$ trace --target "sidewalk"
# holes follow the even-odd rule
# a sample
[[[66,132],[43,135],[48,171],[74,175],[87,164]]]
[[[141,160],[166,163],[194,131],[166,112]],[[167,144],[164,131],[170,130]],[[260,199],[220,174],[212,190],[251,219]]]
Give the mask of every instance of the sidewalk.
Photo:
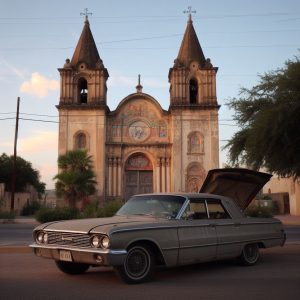
[[[16,219],[0,219],[0,224],[37,224],[35,225],[41,224],[37,221],[32,217],[30,217],[18,216],[14,218]]]
[[[283,215],[275,215],[277,216],[273,216],[278,219],[285,225],[295,225],[300,226],[300,216]]]

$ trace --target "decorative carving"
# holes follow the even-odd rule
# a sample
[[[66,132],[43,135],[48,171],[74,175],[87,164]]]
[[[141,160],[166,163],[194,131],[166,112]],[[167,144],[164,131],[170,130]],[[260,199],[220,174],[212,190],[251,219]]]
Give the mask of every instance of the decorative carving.
[[[191,163],[187,169],[186,187],[188,192],[199,192],[199,190],[204,180],[205,174],[203,167],[198,163],[194,162],[195,163]]]
[[[152,170],[152,165],[150,161],[144,154],[140,153],[139,154],[135,154],[128,158],[126,165],[126,170]]]
[[[135,141],[141,142],[146,140],[149,137],[150,133],[150,129],[148,125],[145,122],[141,121],[137,121],[133,123],[132,123],[129,128],[129,136]]]

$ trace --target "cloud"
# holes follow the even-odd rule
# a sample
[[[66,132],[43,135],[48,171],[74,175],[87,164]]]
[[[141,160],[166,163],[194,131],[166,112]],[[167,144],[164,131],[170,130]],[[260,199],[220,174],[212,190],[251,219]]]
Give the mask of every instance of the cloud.
[[[21,84],[20,90],[21,92],[36,96],[40,98],[43,98],[47,96],[50,91],[54,91],[59,89],[59,82],[58,80],[48,79],[37,72],[33,73],[32,73],[30,81],[26,81]]]
[[[18,142],[20,153],[33,155],[31,154],[39,154],[53,151],[57,152],[58,146],[58,133],[55,131],[36,131],[33,135],[27,138],[18,139],[20,140]]]

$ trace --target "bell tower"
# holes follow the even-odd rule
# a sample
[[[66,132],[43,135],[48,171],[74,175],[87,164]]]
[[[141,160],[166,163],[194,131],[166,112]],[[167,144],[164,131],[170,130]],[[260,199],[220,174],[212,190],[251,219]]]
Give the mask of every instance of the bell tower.
[[[86,18],[82,32],[71,61],[67,58],[63,68],[59,69],[61,80],[60,105],[73,105],[78,106],[82,105],[97,106],[106,106],[106,102],[107,88],[106,83],[109,76],[107,69],[104,66],[99,54],[92,34],[87,16]]]
[[[96,174],[97,188],[97,195],[101,198],[105,193],[105,186],[104,182],[105,174],[105,153],[106,131],[106,118],[108,110],[107,101],[107,87],[106,83],[109,75],[99,55],[90,27],[87,10],[86,8],[84,26],[80,37],[71,60],[67,59],[63,67],[58,69],[60,76],[60,99],[57,108],[59,112],[59,155],[64,154],[69,150],[84,149],[92,156],[94,163],[94,170]]]
[[[194,106],[195,107],[206,106],[217,107],[216,88],[216,74],[218,69],[211,64],[210,59],[206,59],[204,55],[195,31],[191,15],[191,10],[189,10],[189,16],[186,29],[184,35],[178,55],[174,62],[173,68],[170,68],[169,74],[170,90],[170,108]]]
[[[208,170],[219,167],[219,146],[218,113],[219,106],[217,102],[216,89],[216,75],[218,68],[213,66],[209,58],[206,59],[203,52],[193,25],[190,6],[187,12],[189,13],[187,25],[178,54],[173,66],[169,71],[170,93],[170,102],[169,111],[171,115],[172,125],[172,173],[173,175],[172,190],[176,192],[198,192],[208,171]]]

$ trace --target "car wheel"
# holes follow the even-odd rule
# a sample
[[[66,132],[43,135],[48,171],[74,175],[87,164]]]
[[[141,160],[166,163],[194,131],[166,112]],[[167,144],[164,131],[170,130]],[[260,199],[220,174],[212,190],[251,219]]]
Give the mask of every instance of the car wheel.
[[[249,266],[256,264],[256,263],[258,260],[260,255],[259,254],[259,249],[258,244],[254,243],[255,244],[249,244],[245,245],[241,254],[239,258],[239,260],[242,265]]]
[[[65,273],[67,274],[74,275],[81,274],[87,271],[89,267],[89,265],[88,264],[78,263],[69,262],[61,261],[55,261],[56,264],[59,269],[60,270]]]
[[[142,283],[150,279],[153,273],[154,257],[152,249],[146,245],[134,245],[128,250],[126,258],[124,264],[115,268],[120,277],[126,282],[130,284]]]

